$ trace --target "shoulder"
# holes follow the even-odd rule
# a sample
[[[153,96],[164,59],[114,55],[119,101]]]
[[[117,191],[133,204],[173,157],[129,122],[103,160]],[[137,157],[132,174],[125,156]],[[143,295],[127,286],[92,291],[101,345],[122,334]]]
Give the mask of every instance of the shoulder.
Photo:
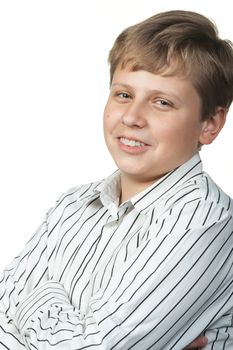
[[[207,173],[203,172],[202,176],[198,180],[198,185],[200,189],[200,193],[205,201],[213,202],[214,203],[218,206],[222,207],[227,210],[232,214],[233,214],[233,199],[218,186],[214,181]]]
[[[63,192],[57,200],[54,206],[48,211],[47,216],[50,217],[55,215],[55,213],[64,213],[65,209],[69,208],[73,208],[81,206],[85,203],[97,197],[99,197],[99,193],[98,188],[100,184],[102,184],[103,180],[93,182],[74,187],[69,188],[67,191]]]
[[[175,188],[164,199],[164,205],[165,209],[164,216],[174,218],[187,227],[191,228],[210,226],[219,222],[232,222],[233,212],[233,199],[223,191],[212,179],[207,173],[204,172],[184,182]]]

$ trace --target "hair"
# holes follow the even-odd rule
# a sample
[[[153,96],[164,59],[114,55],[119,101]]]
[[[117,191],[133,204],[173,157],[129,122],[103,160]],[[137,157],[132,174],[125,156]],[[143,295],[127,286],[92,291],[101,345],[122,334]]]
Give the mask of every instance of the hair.
[[[200,97],[202,106],[201,115],[202,120],[206,120],[215,114],[217,107],[221,107],[228,110],[231,104],[233,97],[233,48],[232,43],[228,40],[223,40],[219,38],[216,25],[208,18],[198,13],[187,11],[176,10],[157,14],[135,25],[126,28],[117,38],[109,54],[110,72],[110,80],[111,82],[115,71],[119,66],[122,69],[126,68],[132,71],[144,70],[156,74],[160,74],[164,76],[173,75],[179,75],[190,80]]]

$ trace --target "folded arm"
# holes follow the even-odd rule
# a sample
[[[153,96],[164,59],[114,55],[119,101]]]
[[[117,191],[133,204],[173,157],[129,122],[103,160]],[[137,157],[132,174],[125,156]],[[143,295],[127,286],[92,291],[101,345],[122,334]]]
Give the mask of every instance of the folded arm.
[[[188,229],[170,234],[162,234],[142,244],[120,269],[114,272],[112,278],[105,288],[98,290],[90,299],[87,313],[83,314],[71,304],[70,299],[62,284],[48,276],[47,269],[49,263],[46,250],[47,225],[43,225],[23,253],[5,273],[1,285],[1,332],[4,336],[0,348],[15,348],[16,341],[19,349],[25,346],[29,349],[50,349],[56,346],[56,350],[71,349],[104,349],[138,349],[154,347],[161,349],[180,349],[184,347],[200,334],[224,309],[217,301],[220,296],[224,305],[232,289],[232,279],[229,273],[231,266],[229,258],[232,252],[232,234],[221,235],[232,223],[230,218],[226,216],[216,223],[193,230]]]

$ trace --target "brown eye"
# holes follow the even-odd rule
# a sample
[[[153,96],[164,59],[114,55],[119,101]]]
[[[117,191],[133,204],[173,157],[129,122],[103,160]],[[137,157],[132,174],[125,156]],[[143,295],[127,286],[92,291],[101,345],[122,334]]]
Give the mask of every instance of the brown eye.
[[[161,99],[156,102],[162,106],[169,106],[170,105],[168,101]]]
[[[163,100],[161,100],[159,101],[161,105],[165,106],[169,105],[167,101]]]
[[[167,108],[172,106],[172,104],[168,101],[164,99],[158,99],[154,101],[155,105],[160,108]]]
[[[124,99],[127,99],[131,96],[127,93],[125,92],[122,92],[118,93],[118,96]]]

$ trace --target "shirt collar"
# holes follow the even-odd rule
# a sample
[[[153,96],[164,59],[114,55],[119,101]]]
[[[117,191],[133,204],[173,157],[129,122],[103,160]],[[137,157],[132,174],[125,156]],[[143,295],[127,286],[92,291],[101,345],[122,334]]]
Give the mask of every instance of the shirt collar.
[[[201,173],[202,173],[202,162],[199,153],[197,153],[187,162],[168,173],[143,191],[137,194],[127,201],[129,203],[133,205],[137,211],[146,214],[152,205],[154,206],[159,199],[173,189],[193,177]],[[113,216],[117,216],[117,209],[119,200],[120,188],[120,171],[118,170],[108,177],[96,187],[96,191],[100,193],[100,199],[103,205],[110,210]]]
[[[172,190],[176,187],[187,181],[197,175],[202,173],[203,168],[202,167],[202,162],[199,153],[197,153],[189,160],[185,163],[173,170],[168,173],[145,190],[139,193],[132,197],[131,201],[134,206],[138,211],[146,213],[152,205],[154,206],[159,199],[166,194]]]
[[[96,187],[95,191],[99,192],[100,199],[103,205],[108,209],[110,213],[113,218],[118,218],[118,208],[120,192],[120,171],[118,170],[104,180]]]

